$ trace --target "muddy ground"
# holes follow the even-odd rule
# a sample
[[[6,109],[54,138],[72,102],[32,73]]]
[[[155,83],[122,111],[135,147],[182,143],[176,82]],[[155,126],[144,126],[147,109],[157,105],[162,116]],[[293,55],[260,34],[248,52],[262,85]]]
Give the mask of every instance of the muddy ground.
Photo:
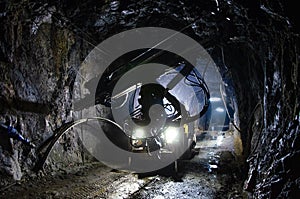
[[[120,198],[153,198],[157,199],[172,198],[247,198],[247,194],[242,190],[244,173],[233,149],[233,136],[229,132],[224,135],[220,134],[203,138],[197,143],[197,147],[200,149],[199,154],[189,161],[178,161],[178,171],[177,175],[172,172],[165,176],[167,172],[163,171],[158,174],[150,176],[143,176],[126,172],[113,170],[100,163],[96,163],[74,166],[67,169],[62,169],[58,172],[46,175],[41,174],[27,179],[7,187],[1,188],[0,198],[111,198],[115,199]]]

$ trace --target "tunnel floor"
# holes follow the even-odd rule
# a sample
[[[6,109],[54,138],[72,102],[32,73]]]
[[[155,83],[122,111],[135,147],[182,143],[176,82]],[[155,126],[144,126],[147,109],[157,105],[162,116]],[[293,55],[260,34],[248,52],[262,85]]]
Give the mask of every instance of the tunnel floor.
[[[73,166],[68,169],[64,169],[46,176],[40,176],[12,185],[1,190],[0,198],[114,198],[156,198],[154,199],[170,198],[246,198],[246,194],[242,192],[243,180],[238,158],[233,154],[234,146],[234,137],[232,132],[220,133],[209,133],[204,136],[197,143],[197,148],[200,149],[199,154],[189,161],[178,161],[178,167],[179,171],[177,175],[171,175],[167,176],[159,175],[142,177],[131,173],[113,170],[99,163],[86,164],[83,166]]]

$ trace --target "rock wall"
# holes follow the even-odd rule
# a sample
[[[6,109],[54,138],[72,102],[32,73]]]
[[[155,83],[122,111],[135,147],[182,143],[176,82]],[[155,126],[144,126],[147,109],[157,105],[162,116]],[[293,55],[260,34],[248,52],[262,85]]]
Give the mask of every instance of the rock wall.
[[[65,122],[71,120],[71,105],[73,82],[81,62],[90,50],[104,39],[123,30],[146,26],[159,26],[182,31],[195,39],[208,50],[219,68],[225,82],[228,82],[227,91],[236,95],[239,112],[240,129],[244,148],[243,154],[245,161],[248,157],[249,176],[245,176],[248,191],[256,197],[292,197],[299,192],[299,174],[296,163],[299,158],[299,66],[299,46],[298,23],[289,10],[290,4],[279,0],[261,3],[257,1],[246,2],[242,1],[180,1],[176,2],[163,0],[158,1],[142,0],[137,2],[133,1],[84,1],[86,2],[64,0],[45,4],[22,1],[17,3],[1,2],[0,19],[2,26],[0,37],[1,47],[0,56],[1,80],[0,84],[1,98],[1,122],[6,114],[18,119],[17,124],[24,134],[37,144],[52,134],[53,130]],[[15,152],[13,156],[9,156],[1,149],[0,171],[20,178],[22,172],[26,173],[36,159],[34,150],[25,155],[24,145],[14,142]],[[74,159],[80,161],[80,150],[76,134],[69,133],[60,142],[57,157],[74,154]],[[55,158],[47,162],[50,167],[58,164]]]
[[[253,192],[254,198],[296,198],[299,194],[299,182],[300,172],[295,168],[296,163],[299,158],[299,123],[300,119],[299,110],[299,72],[298,68],[299,58],[299,36],[297,31],[291,25],[292,21],[285,17],[280,2],[274,2],[273,4],[269,3],[255,5],[248,9],[247,15],[248,20],[247,25],[243,26],[245,31],[242,36],[248,41],[241,45],[235,42],[231,45],[224,46],[225,55],[228,65],[232,66],[233,79],[235,83],[235,90],[238,95],[241,127],[244,137],[245,155],[248,156],[247,160],[250,166],[249,175],[246,182],[246,187],[248,191]]]
[[[81,39],[76,38],[73,32],[68,29],[58,20],[53,15],[56,11],[55,7],[48,5],[39,5],[23,1],[14,3],[9,1],[1,4],[1,8],[6,8],[1,10],[0,19],[2,27],[0,31],[0,44],[1,48],[0,57],[0,100],[1,104],[0,111],[1,114],[0,121],[5,123],[5,116],[10,116],[15,123],[15,127],[28,139],[38,146],[44,142],[48,137],[52,135],[54,130],[59,127],[64,123],[72,119],[71,104],[73,83],[79,66],[82,59],[84,50],[80,49],[82,44]],[[13,141],[13,155],[9,154],[4,148],[0,146],[0,170],[3,175],[13,175],[14,179],[19,180],[23,174],[29,173],[37,159],[35,149],[30,150],[20,142]],[[81,162],[81,153],[77,135],[71,132],[62,137],[48,160],[46,167],[53,169],[61,164],[66,165],[75,162]]]

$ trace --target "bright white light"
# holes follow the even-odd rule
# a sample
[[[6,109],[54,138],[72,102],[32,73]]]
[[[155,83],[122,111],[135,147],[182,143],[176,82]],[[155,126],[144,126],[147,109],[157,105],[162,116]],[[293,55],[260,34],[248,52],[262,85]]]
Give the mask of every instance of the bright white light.
[[[221,98],[217,97],[211,97],[210,100],[212,102],[217,102],[221,101]]]
[[[136,139],[140,138],[144,138],[145,134],[144,136],[144,130],[141,128],[136,129],[133,133],[133,138]]]
[[[218,147],[221,146],[222,143],[224,138],[223,136],[219,136],[218,135],[217,140],[216,142],[218,143],[216,143]]]
[[[171,143],[175,141],[178,136],[178,129],[174,127],[168,127],[165,131],[165,138],[167,143]]]
[[[220,107],[219,107],[215,109],[217,112],[224,112],[224,109]]]

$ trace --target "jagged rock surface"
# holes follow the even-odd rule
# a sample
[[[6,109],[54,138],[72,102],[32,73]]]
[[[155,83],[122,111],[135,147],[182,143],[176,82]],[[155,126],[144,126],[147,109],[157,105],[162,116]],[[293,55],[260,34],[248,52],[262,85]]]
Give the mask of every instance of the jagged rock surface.
[[[300,175],[296,165],[300,153],[299,136],[299,38],[295,21],[285,9],[286,4],[279,1],[260,3],[256,1],[247,4],[240,1],[193,1],[183,2],[142,0],[137,2],[131,1],[112,1],[104,4],[99,1],[61,1],[45,4],[23,1],[17,3],[1,2],[0,19],[2,27],[0,31],[0,78],[1,122],[6,114],[17,118],[17,123],[24,135],[38,144],[53,133],[52,129],[60,126],[63,122],[71,120],[71,100],[75,77],[81,62],[91,49],[104,39],[123,30],[146,26],[159,26],[179,30],[189,25],[183,32],[194,38],[207,49],[220,69],[223,78],[231,83],[235,92],[238,101],[240,126],[244,149],[244,156],[254,156],[248,164],[257,172],[252,191],[254,196],[291,198],[299,193]],[[15,153],[11,158],[0,147],[0,171],[19,178],[31,168],[36,159],[34,151],[28,153],[21,144],[14,143]],[[78,160],[80,155],[77,135],[70,133],[63,138],[59,145],[63,150],[57,150],[57,155],[66,157],[71,150]],[[49,166],[57,166],[57,159],[53,158],[48,161]],[[263,104],[257,110],[252,114],[253,110],[258,103]]]

